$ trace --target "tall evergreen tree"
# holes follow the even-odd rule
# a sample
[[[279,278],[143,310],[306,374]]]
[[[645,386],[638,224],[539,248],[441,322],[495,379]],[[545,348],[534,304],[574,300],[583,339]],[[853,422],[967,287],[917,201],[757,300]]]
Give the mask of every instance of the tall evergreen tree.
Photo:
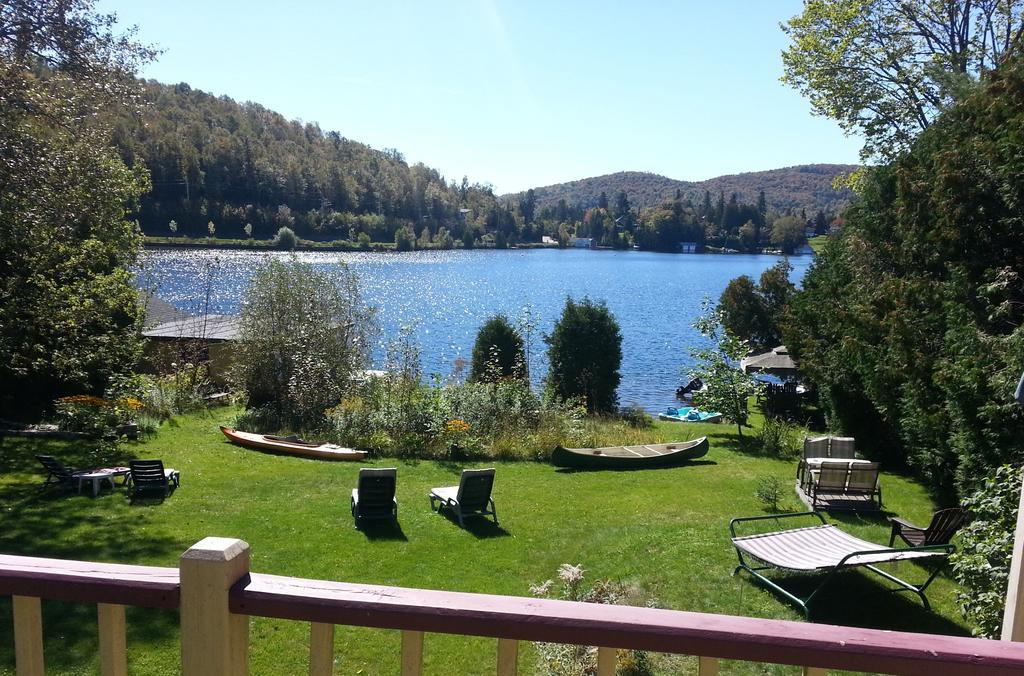
[[[619,371],[622,355],[619,324],[605,305],[596,303],[587,298],[577,302],[568,297],[560,318],[547,338],[549,362],[548,385],[555,396],[564,399],[579,397],[583,399],[589,412],[613,412],[617,404],[617,388],[621,379]]]

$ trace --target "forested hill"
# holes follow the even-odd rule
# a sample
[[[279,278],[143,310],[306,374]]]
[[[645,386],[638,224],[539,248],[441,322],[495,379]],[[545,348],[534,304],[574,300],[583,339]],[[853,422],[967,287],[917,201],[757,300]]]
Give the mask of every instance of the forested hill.
[[[344,238],[353,233],[367,233],[374,241],[391,240],[403,225],[419,234],[426,226],[433,236],[442,228],[455,237],[484,230],[486,217],[500,208],[490,186],[448,181],[436,170],[421,164],[409,166],[397,150],[377,150],[332,131],[324,132],[317,125],[289,119],[256,103],[242,103],[191,88],[187,84],[167,85],[149,80],[143,84],[148,105],[142,119],[124,117],[119,121],[114,140],[127,163],[143,163],[151,174],[152,191],[144,196],[137,216],[146,234],[209,235],[210,223],[218,237],[244,237],[247,223],[254,238],[266,238],[287,224],[302,236]]]
[[[727,198],[735,192],[740,202],[755,203],[760,190],[764,191],[769,209],[780,214],[803,209],[810,213],[820,210],[830,213],[837,213],[853,194],[847,190],[836,191],[832,187],[832,181],[837,175],[852,171],[856,166],[837,164],[815,164],[722,176],[698,182],[682,181],[651,173],[626,171],[533,189],[538,207],[553,206],[563,199],[566,204],[587,207],[597,206],[602,191],[609,199],[624,189],[632,206],[643,208],[656,206],[674,197],[677,190],[695,203],[700,202],[706,190],[715,198],[721,193]],[[518,197],[509,194],[502,199]]]

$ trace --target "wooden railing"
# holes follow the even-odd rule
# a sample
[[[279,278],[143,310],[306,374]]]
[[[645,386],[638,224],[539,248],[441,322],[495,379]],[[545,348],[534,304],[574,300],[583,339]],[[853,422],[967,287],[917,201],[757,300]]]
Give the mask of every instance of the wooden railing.
[[[310,622],[310,675],[332,673],[334,624],[401,630],[401,674],[421,674],[424,634],[432,632],[497,638],[496,671],[501,676],[517,674],[518,641],[539,641],[598,646],[599,675],[614,674],[617,649],[633,649],[699,656],[699,674],[717,674],[719,658],[801,666],[806,674],[823,675],[827,669],[909,674],[1024,674],[1024,643],[897,632],[636,607],[587,604],[564,601],[329,582],[254,573],[249,572],[249,547],[244,541],[208,537],[182,554],[179,569],[104,564],[0,555],[0,595],[13,595],[15,654],[19,676],[43,674],[43,631],[40,599],[98,603],[101,668],[104,675],[127,674],[124,605],[180,609],[182,671],[185,676],[248,674],[248,628],[251,615]]]

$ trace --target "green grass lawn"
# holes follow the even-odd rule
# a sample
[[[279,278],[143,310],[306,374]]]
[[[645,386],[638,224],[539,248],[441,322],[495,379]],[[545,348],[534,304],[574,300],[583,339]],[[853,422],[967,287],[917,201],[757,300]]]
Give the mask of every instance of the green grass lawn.
[[[589,579],[612,577],[635,589],[639,599],[668,608],[769,618],[802,619],[795,609],[744,577],[730,577],[736,561],[727,528],[730,517],[762,513],[753,493],[758,477],[773,474],[792,486],[796,464],[742,452],[734,426],[659,424],[650,434],[651,441],[679,440],[707,433],[712,437],[711,452],[701,461],[682,468],[624,472],[561,472],[546,464],[530,462],[470,463],[498,467],[494,494],[501,527],[478,523],[465,530],[429,510],[427,495],[431,487],[456,484],[462,464],[378,459],[362,466],[397,466],[400,530],[368,535],[354,529],[347,502],[361,464],[324,462],[263,454],[227,444],[216,425],[232,421],[235,410],[219,409],[169,422],[151,439],[121,446],[126,457],[159,457],[182,473],[181,488],[162,504],[130,505],[122,491],[102,493],[99,498],[37,491],[42,478],[33,454],[46,451],[77,465],[90,465],[90,443],[0,439],[0,553],[173,566],[188,546],[208,535],[243,538],[251,545],[253,571],[312,578],[526,596],[530,584],[552,578],[559,563],[582,564]],[[818,602],[815,621],[889,629],[968,634],[954,606],[955,584],[941,576],[928,591],[935,612],[925,612],[913,595],[888,593],[879,578],[856,572],[843,575]],[[97,673],[98,667],[94,606],[44,603],[48,674]],[[179,671],[176,613],[129,610],[129,662],[134,674],[173,674]],[[307,667],[308,624],[256,619],[251,630],[252,674],[302,673]],[[336,638],[336,674],[397,674],[399,632],[338,627]],[[494,673],[494,640],[428,634],[424,648],[427,674]],[[922,488],[908,479],[888,474],[882,478],[887,511],[926,524],[933,507]],[[835,517],[851,533],[884,545],[889,531],[884,515]],[[0,671],[14,672],[9,600],[0,604]],[[902,563],[896,573],[917,582],[926,575],[917,565]],[[521,655],[521,673],[533,672],[533,653],[526,645]],[[755,665],[726,665],[744,673],[764,673]],[[661,662],[665,674],[680,667],[678,660]],[[794,492],[786,498],[790,509],[800,508]],[[804,590],[807,581],[796,577],[789,584]]]
[[[809,245],[815,253],[819,253],[824,248],[828,241],[829,237],[828,235],[818,235],[808,239],[808,243]]]

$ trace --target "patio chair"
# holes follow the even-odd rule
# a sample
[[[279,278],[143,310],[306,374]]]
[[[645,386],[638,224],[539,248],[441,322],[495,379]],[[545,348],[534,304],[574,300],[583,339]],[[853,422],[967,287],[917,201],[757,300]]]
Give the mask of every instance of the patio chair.
[[[868,496],[873,502],[877,496],[877,506],[882,507],[881,487],[879,480],[880,467],[878,463],[851,463],[845,494],[853,496],[858,495]]]
[[[465,528],[464,517],[469,515],[492,516],[495,524],[498,524],[494,503],[491,497],[495,473],[495,469],[463,470],[459,485],[432,489],[429,496],[432,510],[439,512],[445,507],[455,514],[461,527]]]
[[[846,490],[847,481],[850,471],[850,463],[842,461],[821,462],[820,469],[810,471],[810,478],[808,483],[809,493],[812,500],[812,508],[817,508],[818,499],[821,494],[843,494]]]
[[[830,440],[828,457],[836,460],[847,459],[856,459],[856,449],[855,438],[851,437],[831,437]]]
[[[63,489],[69,489],[73,488],[77,485],[79,476],[88,473],[88,471],[78,471],[71,467],[64,465],[53,456],[47,455],[36,455],[37,459],[48,473],[48,474],[39,490],[44,490],[49,486],[54,485]]]
[[[397,468],[360,468],[357,488],[352,490],[351,499],[351,512],[355,522],[355,527],[359,529],[364,519],[389,519],[397,522],[397,515],[398,503],[395,497]]]
[[[807,458],[825,458],[829,457],[829,443],[830,437],[826,436],[821,436],[817,437],[804,437],[802,455],[797,468],[797,479],[802,487],[808,478],[806,474],[808,466],[806,462]]]
[[[147,459],[143,460],[129,460],[130,471],[129,475],[130,495],[132,499],[143,493],[159,493],[166,498],[172,491],[180,486],[180,472],[169,468],[165,469],[161,459]]]
[[[964,508],[950,508],[935,512],[930,523],[926,528],[919,527],[905,520],[895,517],[890,518],[892,529],[888,546],[892,547],[898,535],[908,546],[915,547],[948,544],[957,531],[966,523],[970,515]]]

